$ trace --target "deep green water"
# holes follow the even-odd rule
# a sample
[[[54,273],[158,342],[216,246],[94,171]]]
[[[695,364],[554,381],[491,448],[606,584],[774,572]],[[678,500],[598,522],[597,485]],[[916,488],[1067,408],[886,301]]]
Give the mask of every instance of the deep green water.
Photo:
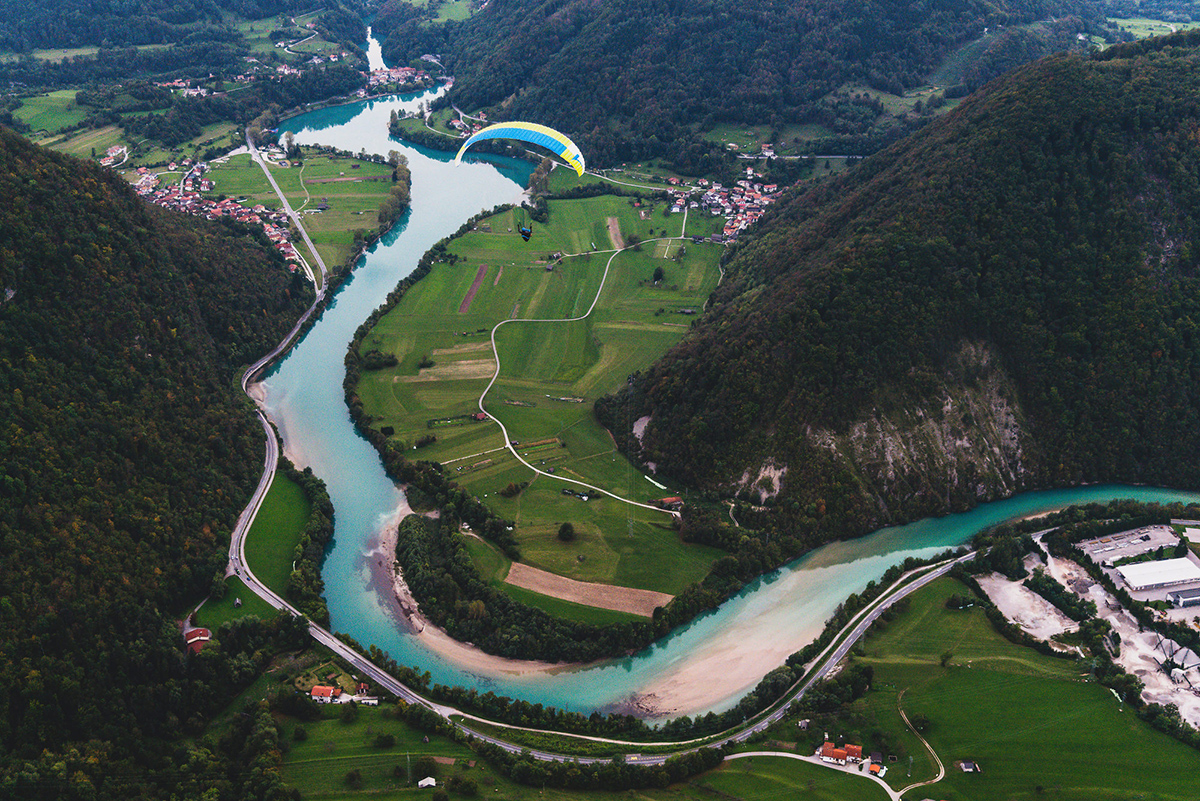
[[[392,109],[409,109],[435,95],[426,93],[320,110],[292,119],[280,127],[295,132],[297,142],[328,144],[356,152],[384,153],[394,148],[407,154],[412,172],[412,209],[384,241],[366,256],[307,336],[266,379],[267,406],[281,430],[288,452],[326,481],[336,512],[336,538],[323,570],[333,630],[348,633],[364,645],[375,643],[399,662],[429,670],[436,682],[471,686],[584,712],[610,707],[634,695],[653,693],[682,715],[727,708],[775,666],[815,637],[839,602],[909,556],[926,556],[967,541],[978,530],[1002,521],[1075,503],[1129,497],[1147,501],[1200,501],[1200,494],[1144,488],[1100,486],[1030,493],[963,513],[882,530],[859,540],[828,545],[755,582],[723,606],[631,658],[554,674],[518,675],[513,669],[472,673],[433,652],[401,622],[393,599],[378,574],[387,570],[373,552],[379,534],[403,498],[386,477],[375,451],[355,432],[342,399],[343,358],[354,331],[432,244],[454,231],[476,211],[518,198],[532,166],[511,160],[459,165],[448,164],[451,155],[426,151],[388,140],[387,121]],[[692,699],[683,705],[673,702],[681,689]]]

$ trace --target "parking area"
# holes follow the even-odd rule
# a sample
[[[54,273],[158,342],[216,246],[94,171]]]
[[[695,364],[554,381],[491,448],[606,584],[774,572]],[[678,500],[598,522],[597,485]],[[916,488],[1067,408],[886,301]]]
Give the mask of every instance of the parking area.
[[[1169,594],[1183,590],[1200,589],[1200,580],[1182,581],[1178,578],[1181,572],[1173,558],[1181,537],[1170,525],[1152,525],[1082,542],[1078,544],[1113,580],[1117,586],[1126,589],[1134,599],[1147,603],[1160,602],[1168,607],[1161,612],[1164,616],[1180,621],[1189,620],[1200,613],[1200,606],[1175,607]],[[1152,553],[1158,553],[1160,548],[1163,559],[1130,564],[1127,560]],[[1200,557],[1189,551],[1184,558],[1195,566],[1193,573],[1200,573]],[[1138,589],[1131,585],[1128,575],[1123,575],[1119,568],[1126,565],[1125,574],[1139,574],[1145,576],[1137,582]],[[1162,583],[1156,582],[1154,574],[1161,572]],[[1185,566],[1181,573],[1189,573]]]
[[[1180,539],[1170,525],[1153,525],[1078,543],[1078,547],[1086,553],[1096,562],[1107,568],[1122,559],[1140,555],[1161,547],[1174,549]]]

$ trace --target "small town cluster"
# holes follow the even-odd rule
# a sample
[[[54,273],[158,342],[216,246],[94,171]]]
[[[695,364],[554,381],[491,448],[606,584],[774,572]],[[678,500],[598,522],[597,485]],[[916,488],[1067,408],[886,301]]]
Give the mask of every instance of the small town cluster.
[[[358,96],[363,97],[391,86],[402,86],[423,83],[429,81],[429,75],[425,71],[410,67],[395,67],[373,70],[368,75],[366,88],[358,90]]]
[[[759,219],[770,205],[780,197],[779,187],[775,184],[764,184],[754,179],[762,178],[751,168],[746,168],[746,177],[731,187],[725,187],[719,183],[711,183],[706,179],[699,179],[697,183],[698,189],[685,188],[671,190],[672,213],[678,213],[687,208],[700,211],[705,210],[716,216],[724,216],[726,221],[722,234],[712,236],[713,241],[729,241],[735,239],[739,233]],[[671,177],[668,182],[675,186],[681,185],[679,179]]]
[[[178,164],[172,162],[167,169],[173,173],[181,166],[187,170],[179,183],[160,187],[161,177],[144,167],[139,167],[135,188],[139,195],[160,206],[213,220],[223,217],[229,217],[248,225],[261,226],[272,245],[289,263],[289,267],[294,273],[302,258],[291,241],[287,215],[282,211],[271,210],[260,204],[248,208],[231,199],[215,200],[205,197],[199,193],[213,190],[213,183],[202,176],[209,169],[206,163],[185,158]]]

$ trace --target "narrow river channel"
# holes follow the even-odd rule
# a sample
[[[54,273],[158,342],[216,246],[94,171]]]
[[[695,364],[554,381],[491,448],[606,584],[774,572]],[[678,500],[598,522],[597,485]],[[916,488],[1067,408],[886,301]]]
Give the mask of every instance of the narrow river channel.
[[[522,670],[520,665],[484,667],[440,655],[397,619],[395,600],[373,575],[382,557],[374,553],[380,531],[394,516],[404,497],[388,480],[373,449],[355,432],[342,398],[343,357],[356,328],[415,265],[422,254],[478,211],[518,199],[533,165],[514,160],[458,165],[449,164],[450,155],[423,150],[388,139],[387,125],[391,110],[411,110],[435,96],[432,92],[370,101],[303,114],[282,124],[302,144],[325,144],[351,151],[385,154],[394,148],[407,155],[412,172],[412,209],[364,259],[305,338],[265,379],[266,407],[283,434],[287,454],[325,480],[336,510],[335,540],[323,570],[333,630],[348,633],[363,645],[376,644],[399,662],[430,671],[435,682],[471,686],[586,713],[639,697],[652,718],[727,709],[764,675],[813,638],[840,601],[910,555],[923,556],[966,542],[978,529],[1009,519],[1074,503],[1128,497],[1151,501],[1200,501],[1200,494],[1143,488],[1105,486],[1031,493],[943,518],[882,530],[862,539],[828,545],[759,580],[723,606],[633,657],[598,665],[547,672]]]

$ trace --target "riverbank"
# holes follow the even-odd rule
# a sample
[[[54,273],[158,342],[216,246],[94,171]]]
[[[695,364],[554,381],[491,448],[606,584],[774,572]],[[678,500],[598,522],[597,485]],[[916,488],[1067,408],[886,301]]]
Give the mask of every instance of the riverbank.
[[[439,655],[460,669],[476,675],[485,676],[501,674],[512,677],[532,677],[558,674],[588,667],[582,664],[570,663],[557,664],[531,660],[514,660],[488,654],[470,644],[457,641],[440,628],[432,624],[421,614],[419,606],[411,593],[395,560],[395,553],[398,540],[398,526],[401,520],[413,511],[405,499],[384,522],[367,557],[370,561],[374,587],[384,608],[401,629],[418,640],[421,646]]]

